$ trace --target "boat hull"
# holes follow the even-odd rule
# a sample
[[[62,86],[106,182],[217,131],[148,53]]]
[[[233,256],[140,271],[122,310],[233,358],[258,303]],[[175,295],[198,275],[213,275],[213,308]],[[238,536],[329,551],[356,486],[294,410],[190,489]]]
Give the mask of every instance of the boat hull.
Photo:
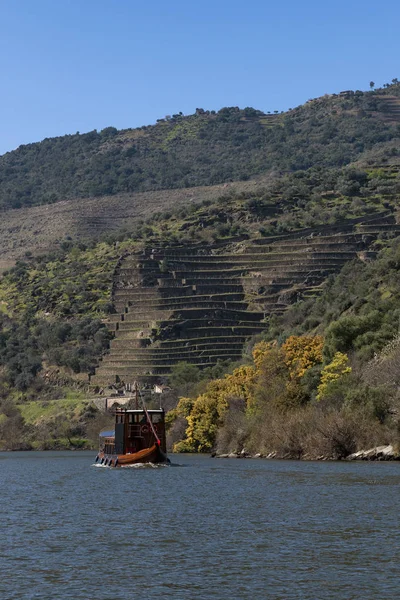
[[[132,465],[134,464],[149,463],[157,464],[170,462],[165,453],[160,449],[159,445],[155,444],[150,447],[131,454],[106,455],[103,451],[97,455],[95,463],[107,466],[120,467]]]

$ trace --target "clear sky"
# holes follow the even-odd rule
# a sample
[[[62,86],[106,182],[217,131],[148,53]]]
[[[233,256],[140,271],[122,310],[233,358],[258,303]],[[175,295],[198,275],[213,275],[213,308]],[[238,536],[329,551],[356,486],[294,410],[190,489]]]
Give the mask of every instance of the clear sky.
[[[372,79],[378,86],[400,76],[400,37],[399,33],[400,5],[399,0],[335,0],[329,3],[322,0],[199,0],[0,0],[0,154],[24,144],[67,133],[83,132],[110,126],[125,128],[154,123],[157,119],[181,111],[188,115],[198,107],[217,110],[224,106],[254,107],[265,111],[282,110],[299,105],[310,98],[345,89],[368,89]]]

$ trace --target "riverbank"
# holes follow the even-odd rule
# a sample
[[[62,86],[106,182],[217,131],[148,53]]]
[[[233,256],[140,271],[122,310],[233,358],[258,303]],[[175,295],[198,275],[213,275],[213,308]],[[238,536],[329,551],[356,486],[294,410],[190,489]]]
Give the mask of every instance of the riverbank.
[[[239,452],[223,453],[215,453],[211,454],[211,458],[216,458],[225,459],[229,458],[244,459],[249,458],[260,459],[305,460],[330,461],[337,461],[339,458],[323,455],[317,456],[313,456],[305,454],[297,457],[294,457],[289,454],[280,454],[275,451],[265,454],[260,453],[252,454],[243,449]],[[344,457],[340,460],[354,461],[358,460],[369,461],[400,461],[400,450],[392,445],[386,445],[384,446],[378,446],[365,450],[361,450]]]

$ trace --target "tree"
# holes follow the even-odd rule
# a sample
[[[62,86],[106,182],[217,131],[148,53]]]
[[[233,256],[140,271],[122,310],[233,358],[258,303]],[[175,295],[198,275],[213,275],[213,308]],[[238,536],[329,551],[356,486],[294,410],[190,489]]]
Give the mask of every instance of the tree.
[[[317,400],[321,400],[328,395],[329,388],[344,377],[352,372],[352,369],[349,365],[349,360],[347,355],[341,352],[336,352],[331,362],[324,367],[321,373],[321,382],[318,388]]]
[[[322,336],[317,335],[315,336],[290,336],[282,346],[285,356],[285,363],[289,371],[291,379],[300,379],[305,375],[306,371],[315,365],[322,362],[322,353],[324,341]]]
[[[182,361],[173,366],[170,377],[170,382],[173,387],[178,389],[186,395],[188,395],[190,391],[194,384],[198,382],[200,376],[200,372],[199,368],[186,362]]]
[[[375,83],[372,81],[371,80],[369,84],[371,89],[373,89],[375,87]]]
[[[272,346],[259,363],[258,373],[255,390],[250,400],[247,404],[249,415],[254,415],[258,416],[266,413],[272,408],[280,410],[286,403],[288,376],[289,376],[288,369],[285,363],[283,350],[276,345]]]
[[[382,316],[376,309],[365,315],[351,315],[340,317],[337,321],[333,321],[329,326],[326,332],[326,339],[324,349],[324,356],[328,359],[332,359],[336,352],[347,352],[351,350],[356,346],[357,338],[367,333],[378,330],[382,322]]]

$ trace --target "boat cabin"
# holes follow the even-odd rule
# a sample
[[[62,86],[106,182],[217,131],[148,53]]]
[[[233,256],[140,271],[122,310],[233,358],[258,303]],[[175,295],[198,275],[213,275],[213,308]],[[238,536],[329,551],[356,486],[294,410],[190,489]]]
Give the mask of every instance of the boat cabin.
[[[115,411],[115,431],[102,431],[100,434],[100,452],[104,452],[105,455],[119,455],[134,454],[150,447],[155,444],[158,444],[162,452],[166,453],[165,413],[163,409],[150,410],[117,408]]]

